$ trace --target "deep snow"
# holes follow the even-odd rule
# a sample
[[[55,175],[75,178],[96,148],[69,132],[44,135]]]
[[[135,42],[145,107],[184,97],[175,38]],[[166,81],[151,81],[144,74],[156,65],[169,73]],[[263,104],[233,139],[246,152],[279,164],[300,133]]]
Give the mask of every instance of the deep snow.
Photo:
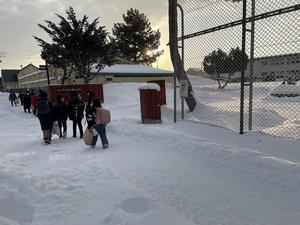
[[[112,114],[112,122],[107,128],[108,137],[111,145],[109,149],[103,151],[99,146],[92,150],[79,139],[71,138],[71,123],[67,140],[54,139],[54,143],[49,146],[42,145],[42,136],[37,119],[30,114],[23,113],[21,107],[10,107],[7,94],[0,94],[0,225],[81,225],[85,224],[92,225],[187,225],[191,224],[208,225],[297,225],[300,220],[300,141],[282,139],[256,134],[248,134],[241,136],[230,131],[195,123],[179,122],[175,126],[172,122],[172,112],[168,106],[162,109],[163,125],[144,125],[140,123],[139,97],[137,88],[140,84],[108,84],[104,86],[105,100],[104,106],[110,109]],[[168,95],[169,102],[173,97]]]

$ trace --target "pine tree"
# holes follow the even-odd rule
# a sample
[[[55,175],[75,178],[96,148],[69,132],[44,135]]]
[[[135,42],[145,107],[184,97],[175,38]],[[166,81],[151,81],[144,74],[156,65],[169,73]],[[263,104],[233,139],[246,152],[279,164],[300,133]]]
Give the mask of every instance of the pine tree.
[[[204,70],[207,74],[211,75],[211,78],[216,79],[218,83],[218,89],[222,89],[226,87],[232,75],[237,72],[240,72],[246,69],[248,62],[248,56],[244,53],[242,51],[239,47],[235,48],[232,48],[228,54],[220,49],[216,51],[214,51],[205,57],[203,63]],[[221,83],[222,79],[221,75],[225,76],[224,75],[224,74],[228,74],[227,78],[225,79],[225,83],[222,85]]]
[[[99,18],[94,19],[91,23],[88,22],[88,18],[85,14],[81,20],[77,19],[74,9],[71,6],[66,12],[68,18],[55,14],[60,20],[57,26],[53,21],[45,21],[47,25],[46,26],[39,24],[37,25],[46,32],[50,36],[52,43],[49,43],[35,36],[34,37],[42,48],[42,57],[57,65],[61,65],[65,69],[68,67],[75,70],[78,75],[78,77],[85,78],[86,84],[91,77],[90,72],[93,66],[96,66],[99,70],[106,65],[111,65],[114,54],[111,44],[108,39],[108,34],[104,26],[98,26],[99,22]]]
[[[151,28],[151,24],[145,14],[139,12],[139,10],[130,8],[126,14],[127,15],[123,14],[124,23],[115,23],[112,32],[114,36],[114,41],[119,52],[119,58],[132,63],[139,63],[149,65],[155,62],[156,60],[163,52],[157,50],[160,44],[160,40],[161,34],[159,30],[155,31]]]

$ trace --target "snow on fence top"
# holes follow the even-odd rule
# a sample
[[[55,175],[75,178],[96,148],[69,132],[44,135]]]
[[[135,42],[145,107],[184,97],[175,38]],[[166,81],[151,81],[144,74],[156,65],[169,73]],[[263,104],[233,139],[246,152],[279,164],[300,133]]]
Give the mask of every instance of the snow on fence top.
[[[138,90],[155,90],[160,91],[160,86],[158,84],[154,83],[145,83],[138,87]]]
[[[296,85],[282,84],[272,90],[271,93],[271,95],[276,96],[300,96],[300,86]]]

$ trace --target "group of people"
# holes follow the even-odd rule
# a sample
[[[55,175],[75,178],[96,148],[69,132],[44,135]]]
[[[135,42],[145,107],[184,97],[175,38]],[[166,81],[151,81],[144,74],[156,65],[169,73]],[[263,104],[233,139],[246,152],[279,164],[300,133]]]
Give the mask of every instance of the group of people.
[[[59,128],[59,134],[60,138],[67,138],[67,123],[68,117],[73,123],[73,137],[77,137],[77,125],[79,129],[79,135],[81,139],[83,136],[83,130],[82,121],[86,116],[87,125],[87,129],[94,130],[94,135],[91,147],[95,147],[98,139],[98,135],[100,136],[102,143],[103,148],[107,148],[109,144],[106,134],[106,124],[102,122],[101,115],[97,112],[102,108],[101,103],[95,96],[94,92],[88,92],[88,101],[86,106],[82,100],[77,92],[71,92],[71,97],[69,102],[65,103],[63,95],[57,95],[55,104],[49,101],[47,93],[44,91],[40,91],[36,98],[31,98],[29,110],[30,113],[30,108],[32,105],[34,114],[38,117],[43,135],[43,139],[46,145],[51,144],[52,140],[52,131],[54,123],[57,123]],[[9,98],[12,102],[14,97],[11,91]],[[23,101],[24,106],[26,101]],[[26,98],[23,96],[23,100]],[[25,105],[24,109],[25,112]],[[27,110],[27,104],[26,107]]]
[[[11,91],[9,95],[9,100],[11,104],[11,106],[17,106],[20,102],[23,107],[25,113],[26,112],[31,113],[32,97],[34,94],[33,90],[30,94],[28,91],[24,93],[22,92],[19,93],[17,97],[17,94],[13,91]]]

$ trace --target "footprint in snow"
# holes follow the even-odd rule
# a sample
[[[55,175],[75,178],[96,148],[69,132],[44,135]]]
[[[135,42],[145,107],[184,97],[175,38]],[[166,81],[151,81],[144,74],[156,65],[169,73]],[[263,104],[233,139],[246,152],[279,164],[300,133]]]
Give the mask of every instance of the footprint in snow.
[[[136,198],[131,198],[123,200],[118,207],[127,213],[132,214],[138,214],[145,213],[155,208],[156,206],[155,202],[153,200],[141,197],[134,197]]]

